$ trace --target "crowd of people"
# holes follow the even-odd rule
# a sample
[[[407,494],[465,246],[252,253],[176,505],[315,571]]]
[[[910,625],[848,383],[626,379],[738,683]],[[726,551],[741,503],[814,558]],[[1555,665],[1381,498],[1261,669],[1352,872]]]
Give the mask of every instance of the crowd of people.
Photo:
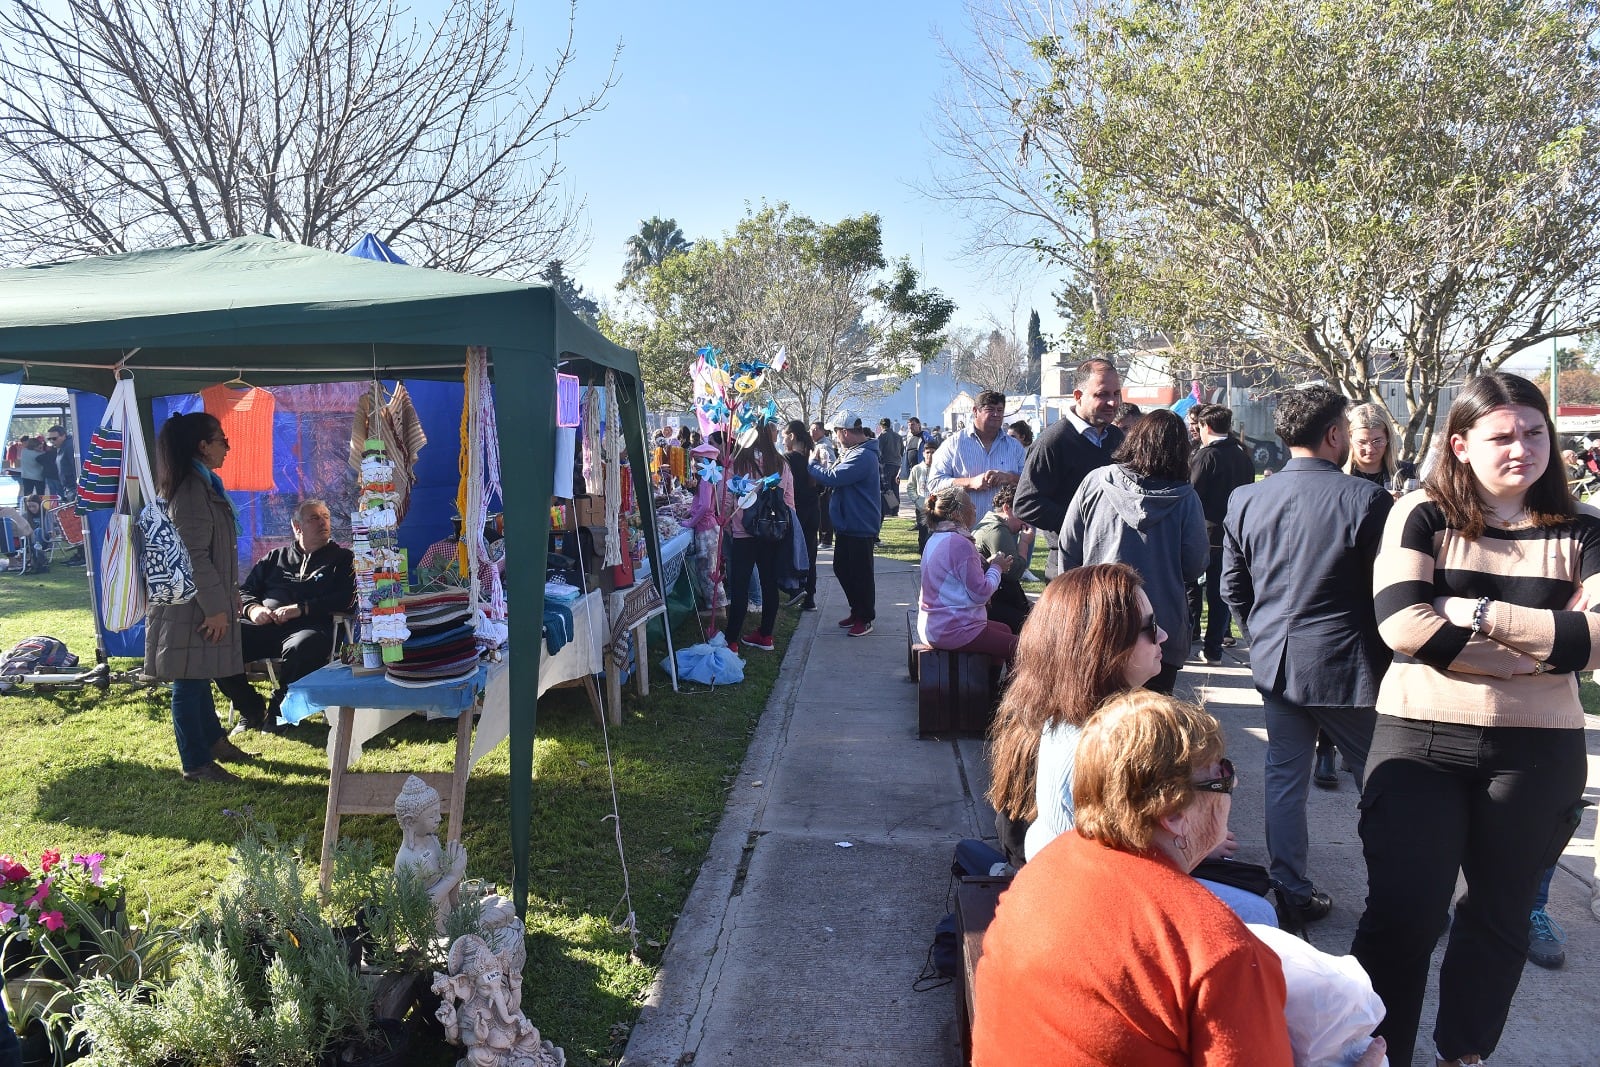
[[[4,460],[5,472],[18,482],[18,506],[0,509],[0,518],[6,519],[6,564],[28,573],[44,573],[49,571],[49,548],[52,538],[58,534],[49,511],[71,501],[76,497],[77,464],[74,440],[63,425],[49,426],[44,435],[22,435],[7,444]],[[83,559],[81,545],[72,552],[67,562],[81,565]]]
[[[1001,899],[977,974],[974,1063],[1289,1063],[1281,967],[1241,922],[1299,931],[1330,914],[1336,903],[1311,881],[1306,806],[1311,784],[1337,787],[1336,753],[1356,780],[1369,891],[1351,949],[1386,1009],[1367,1062],[1412,1063],[1432,951],[1448,930],[1431,1041],[1438,1064],[1481,1064],[1496,1050],[1525,961],[1560,966],[1560,933],[1545,911],[1553,866],[1577,824],[1587,769],[1577,675],[1600,664],[1600,553],[1600,514],[1573,500],[1545,397],[1526,379],[1497,373],[1471,380],[1451,407],[1431,464],[1398,464],[1387,414],[1315,384],[1282,395],[1273,426],[1291,457],[1273,477],[1258,479],[1225,406],[1195,404],[1187,420],[1158,409],[1117,426],[1121,383],[1112,364],[1093,359],[1078,369],[1073,406],[1013,463],[976,434],[935,473],[925,521],[938,529],[940,484],[976,491],[1014,481],[1015,493],[988,523],[1012,520],[1044,530],[1052,579],[1020,630],[990,740],[991,795],[1007,860],[1020,871]],[[1235,845],[1225,812],[1235,776],[1212,717],[1169,695],[1178,664],[1220,662],[1236,622],[1249,641],[1249,671],[1266,708],[1265,839],[1273,903],[1224,876]],[[959,591],[997,590],[1005,558],[978,583],[970,566]],[[929,580],[932,539],[922,569],[924,606],[957,583]],[[1451,909],[1458,873],[1468,891]]]
[[[1387,1011],[1364,1062],[1412,1063],[1431,953],[1448,930],[1432,1044],[1439,1064],[1480,1064],[1497,1047],[1524,962],[1561,966],[1561,933],[1545,911],[1553,865],[1577,823],[1586,773],[1577,673],[1600,666],[1600,514],[1574,501],[1545,398],[1529,381],[1504,373],[1474,378],[1454,401],[1430,464],[1400,463],[1388,413],[1317,384],[1284,392],[1273,425],[1290,458],[1270,477],[1259,477],[1226,406],[1196,402],[1184,416],[1124,405],[1116,366],[1095,358],[1079,366],[1065,416],[1036,435],[1025,421],[1006,422],[1007,397],[983,391],[969,421],[938,441],[919,424],[788,425],[784,493],[817,502],[804,604],[814,607],[816,543],[832,543],[852,636],[873,630],[872,552],[883,519],[911,497],[922,560],[915,637],[932,648],[986,655],[1006,676],[988,748],[998,835],[1017,879],[1002,897],[978,972],[974,1063],[1291,1063],[1279,961],[1242,924],[1301,931],[1331,914],[1336,902],[1313,882],[1306,809],[1311,785],[1338,789],[1340,764],[1355,779],[1369,890],[1352,949]],[[1236,778],[1214,718],[1172,696],[1180,666],[1220,663],[1238,627],[1266,717],[1264,869],[1259,886],[1239,872],[1226,806]],[[1036,604],[1025,592],[1034,537],[1044,535],[1046,585]],[[1469,891],[1451,908],[1458,871]],[[767,455],[749,474],[780,470]]]

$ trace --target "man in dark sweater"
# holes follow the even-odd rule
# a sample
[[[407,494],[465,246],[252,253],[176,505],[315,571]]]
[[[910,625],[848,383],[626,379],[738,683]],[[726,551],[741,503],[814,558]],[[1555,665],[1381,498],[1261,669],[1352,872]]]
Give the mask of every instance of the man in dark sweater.
[[[326,503],[313,499],[300,503],[291,522],[296,543],[273,551],[256,564],[240,587],[244,662],[281,658],[282,664],[269,704],[242,674],[216,679],[217,688],[232,700],[247,728],[272,730],[287,686],[326,664],[333,647],[334,615],[351,609],[355,588],[352,552],[331,542],[331,516]]]
[[[1121,402],[1121,377],[1110,361],[1095,357],[1077,367],[1072,405],[1061,419],[1044,430],[1029,449],[1015,496],[1015,513],[1022,521],[1044,532],[1049,550],[1046,578],[1052,578],[1061,572],[1058,537],[1068,507],[1081,482],[1092,471],[1111,462],[1111,456],[1122,443],[1125,434],[1112,423]]]
[[[1209,561],[1203,584],[1193,583],[1187,588],[1193,634],[1200,635],[1202,588],[1208,612],[1203,642],[1203,655],[1206,662],[1214,664],[1221,661],[1222,642],[1228,635],[1231,622],[1230,610],[1221,594],[1223,543],[1223,521],[1226,516],[1229,496],[1237,487],[1254,483],[1254,465],[1242,444],[1231,434],[1232,411],[1222,404],[1196,405],[1192,412],[1202,444],[1191,458],[1191,483],[1201,501],[1210,547]]]

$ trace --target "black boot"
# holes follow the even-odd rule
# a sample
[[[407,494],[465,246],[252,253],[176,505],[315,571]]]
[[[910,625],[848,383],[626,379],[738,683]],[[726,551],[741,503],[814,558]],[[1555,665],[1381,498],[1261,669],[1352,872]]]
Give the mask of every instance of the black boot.
[[[1336,746],[1325,735],[1319,734],[1316,752],[1316,760],[1313,778],[1316,785],[1320,788],[1333,790],[1339,788],[1339,782],[1335,761]]]

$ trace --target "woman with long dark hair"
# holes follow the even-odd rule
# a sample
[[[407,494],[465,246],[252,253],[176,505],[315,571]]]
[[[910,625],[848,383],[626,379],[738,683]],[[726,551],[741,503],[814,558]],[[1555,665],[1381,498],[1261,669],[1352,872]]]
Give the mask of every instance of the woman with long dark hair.
[[[1204,575],[1211,551],[1201,503],[1189,480],[1190,439],[1184,420],[1169,410],[1152,411],[1135,424],[1112,457],[1112,464],[1091,472],[1080,485],[1066,513],[1059,540],[1063,569],[1093,563],[1126,562],[1138,572],[1166,637],[1161,673],[1146,686],[1158,692],[1171,693],[1178,671],[1189,655],[1192,637],[1186,586]]]
[[[777,581],[782,553],[792,550],[789,540],[768,541],[756,537],[744,527],[743,514],[737,495],[727,488],[732,479],[742,476],[757,481],[773,475],[778,475],[786,507],[794,508],[794,484],[789,465],[775,445],[775,426],[762,425],[752,445],[736,450],[728,466],[719,501],[719,514],[730,519],[726,526],[728,551],[725,579],[729,602],[727,613],[726,638],[730,649],[741,645],[747,650],[772,651],[777,613],[780,605]],[[757,630],[740,636],[746,615],[753,569],[758,570],[761,589],[761,621]]]
[[[1525,378],[1499,372],[1472,379],[1450,408],[1444,432],[1445,449],[1419,492],[1401,498],[1387,520],[1373,578],[1380,634],[1398,653],[1381,684],[1361,806],[1360,831],[1368,872],[1367,904],[1352,947],[1388,1010],[1378,1032],[1388,1039],[1394,1063],[1410,1063],[1433,949],[1448,925],[1450,934],[1439,977],[1439,1006],[1433,1037],[1440,1064],[1479,1063],[1496,1050],[1524,965],[1541,876],[1561,853],[1575,826],[1586,775],[1584,719],[1577,673],[1600,666],[1600,615],[1581,609],[1600,602],[1600,513],[1571,499],[1560,465],[1550,462],[1555,431],[1544,395]],[[1449,915],[1459,872],[1469,889]]]
[[[801,611],[816,611],[815,595],[821,509],[820,504],[820,489],[810,476],[808,469],[813,445],[806,424],[799,420],[789,420],[784,429],[785,459],[789,466],[794,492],[794,507],[805,540],[810,567],[803,584]]]
[[[174,415],[163,426],[157,439],[157,482],[170,517],[184,543],[192,563],[197,590],[196,598],[184,604],[148,606],[145,639],[145,674],[172,683],[172,716],[184,779],[192,781],[234,781],[236,777],[217,763],[249,758],[228,740],[217,716],[210,680],[240,674],[244,671],[238,613],[237,519],[216,470],[224,464],[230,447],[217,419],[206,413]]]

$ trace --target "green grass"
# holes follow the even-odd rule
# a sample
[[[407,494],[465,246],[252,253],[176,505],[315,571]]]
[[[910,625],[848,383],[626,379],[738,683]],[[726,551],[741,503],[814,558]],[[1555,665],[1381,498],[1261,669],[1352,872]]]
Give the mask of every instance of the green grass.
[[[623,724],[611,732],[623,838],[641,943],[637,958],[616,925],[624,918],[623,877],[615,847],[605,749],[582,689],[552,691],[538,702],[525,1010],[545,1036],[564,1046],[574,1067],[615,1063],[716,826],[748,741],[778,673],[782,656],[749,656],[744,684],[712,690],[687,684],[679,695],[656,669],[648,699],[626,690]],[[148,901],[156,916],[178,923],[202,906],[221,879],[238,826],[223,810],[252,806],[256,818],[273,823],[285,839],[302,836],[313,859],[320,844],[327,785],[326,724],[300,725],[281,737],[247,736],[243,747],[261,754],[261,761],[243,766],[238,786],[185,783],[180,777],[166,692],[115,686],[106,695],[96,690],[0,697],[0,853],[37,855],[43,847],[103,852],[131,889],[130,911]],[[0,647],[37,633],[57,636],[88,662],[95,648],[82,569],[58,567],[47,576],[0,575]],[[508,750],[504,744],[481,761],[469,780],[463,842],[470,856],[468,875],[497,883],[509,893]],[[454,734],[451,723],[411,719],[368,744],[358,770],[449,770]],[[400,834],[393,818],[346,817],[343,833],[375,839],[381,854],[395,850]],[[455,1053],[438,1048],[413,1060],[420,1064],[451,1064]],[[786,648],[797,617],[781,612],[777,647]],[[698,640],[687,621],[676,636],[680,648]],[[658,663],[665,651],[653,643],[650,658]]]

